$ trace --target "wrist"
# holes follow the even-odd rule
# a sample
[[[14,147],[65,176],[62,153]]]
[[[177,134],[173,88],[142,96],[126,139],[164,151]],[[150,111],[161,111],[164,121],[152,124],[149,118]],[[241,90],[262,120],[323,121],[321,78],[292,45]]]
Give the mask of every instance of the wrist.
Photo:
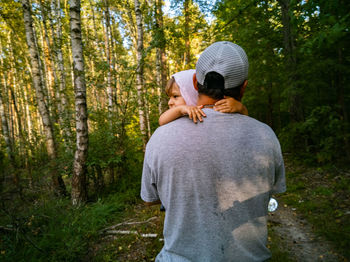
[[[179,114],[183,116],[183,115],[187,115],[188,114],[187,110],[187,106],[185,105],[180,105],[182,106],[178,106],[179,110]]]

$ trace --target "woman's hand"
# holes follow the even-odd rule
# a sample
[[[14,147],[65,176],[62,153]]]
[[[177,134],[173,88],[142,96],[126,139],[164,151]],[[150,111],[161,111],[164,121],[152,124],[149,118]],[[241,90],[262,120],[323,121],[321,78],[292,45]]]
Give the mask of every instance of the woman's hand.
[[[248,115],[248,111],[246,107],[240,102],[231,97],[229,97],[225,96],[224,99],[222,99],[215,103],[214,108],[215,111],[218,111],[224,113],[238,113],[246,115]]]
[[[188,115],[191,120],[193,120],[194,123],[197,123],[197,119],[201,122],[203,121],[203,117],[206,117],[205,113],[202,110],[203,106],[189,106],[185,105],[187,106],[181,106],[181,113],[184,115]]]

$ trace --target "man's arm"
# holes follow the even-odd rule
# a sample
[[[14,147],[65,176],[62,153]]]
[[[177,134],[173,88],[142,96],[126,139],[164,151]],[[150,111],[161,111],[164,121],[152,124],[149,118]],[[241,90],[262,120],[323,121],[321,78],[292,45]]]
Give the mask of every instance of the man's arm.
[[[156,181],[152,175],[151,169],[147,163],[146,159],[147,159],[148,155],[149,157],[147,147],[146,149],[145,156],[142,175],[141,188],[141,198],[144,202],[146,206],[150,206],[158,204],[160,204],[160,201],[156,185]]]

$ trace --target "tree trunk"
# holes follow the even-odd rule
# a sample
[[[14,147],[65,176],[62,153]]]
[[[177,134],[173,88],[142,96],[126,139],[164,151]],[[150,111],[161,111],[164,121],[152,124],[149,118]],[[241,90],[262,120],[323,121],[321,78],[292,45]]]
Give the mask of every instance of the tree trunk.
[[[2,132],[4,137],[7,154],[11,164],[13,165],[14,163],[14,159],[12,147],[11,138],[10,138],[8,125],[5,108],[4,106],[4,102],[1,88],[0,89],[0,114],[1,120]]]
[[[272,83],[268,83],[267,91],[267,103],[268,103],[267,107],[266,118],[266,122],[271,128],[275,130],[274,128],[273,113],[273,107],[272,90]]]
[[[108,106],[109,121],[111,125],[112,124],[113,106],[113,90],[112,86],[111,65],[111,61],[110,38],[110,24],[109,5],[108,0],[104,0],[105,6],[104,14],[105,26],[105,51],[108,65],[107,78],[107,86]]]
[[[40,64],[39,59],[38,49],[35,41],[34,34],[33,22],[31,14],[31,6],[28,0],[22,0],[22,4],[23,10],[25,27],[27,43],[29,50],[33,84],[35,89],[38,106],[40,114],[42,119],[46,140],[46,146],[49,158],[53,164],[56,160],[57,156],[55,139],[54,137],[53,128],[50,116],[49,111],[45,102],[45,97],[43,91],[42,73],[40,69]],[[66,190],[64,182],[61,176],[57,172],[57,171],[54,165],[51,173],[54,187],[58,193],[62,194],[66,194]]]
[[[191,0],[184,0],[184,13],[185,19],[184,32],[185,50],[185,69],[190,69],[191,56],[190,43],[190,13],[189,9],[190,3]]]
[[[342,130],[344,139],[344,146],[348,159],[350,158],[350,146],[347,134],[347,130],[346,125],[348,125],[348,116],[345,104],[344,97],[344,86],[347,86],[346,85],[343,80],[343,75],[342,71],[338,69],[336,73],[336,82],[335,80],[336,85],[337,101],[341,109],[340,112],[341,117],[342,115],[342,120],[344,123]],[[339,66],[343,65],[343,56],[342,51],[340,47],[337,48],[338,60],[338,64]]]
[[[25,111],[26,127],[28,138],[28,142],[31,143],[32,137],[32,124],[30,112],[29,107],[29,102],[27,88],[24,87],[24,93]]]
[[[46,72],[47,72],[49,79],[48,84],[47,86],[52,88],[52,82],[53,82],[53,91],[55,98],[55,100],[53,104],[54,112],[55,119],[59,118],[59,122],[61,126],[63,122],[62,117],[62,110],[60,100],[60,95],[58,85],[58,79],[56,69],[56,65],[57,63],[54,55],[52,50],[50,41],[47,28],[47,9],[44,5],[42,1],[40,0],[40,4],[42,19],[42,25],[44,30],[43,35],[43,50],[45,50],[44,39],[47,47],[47,50],[42,53],[47,54],[48,61],[48,65],[44,62],[45,68],[44,66]],[[53,81],[51,80],[52,76],[53,77]]]
[[[137,60],[136,79],[136,83],[138,99],[139,116],[140,120],[140,127],[143,141],[144,149],[148,140],[147,121],[147,117],[145,112],[145,108],[143,84],[143,77],[144,79],[143,70],[144,67],[143,62],[143,26],[142,15],[140,7],[140,3],[139,0],[135,0],[135,10],[137,26]]]
[[[278,0],[281,7],[284,38],[284,46],[286,58],[286,64],[287,68],[286,72],[289,72],[288,81],[288,85],[290,89],[290,104],[289,108],[291,119],[294,122],[304,121],[303,110],[303,105],[301,97],[298,90],[297,81],[297,63],[295,42],[291,20],[291,15],[290,0]]]
[[[20,143],[25,143],[25,138],[24,131],[22,127],[22,111],[18,109],[17,97],[15,93],[18,90],[17,85],[17,75],[18,75],[16,67],[13,60],[9,59],[11,69],[11,73],[13,77],[13,84],[8,86],[8,88],[10,92],[13,103],[13,107],[17,118],[18,132],[20,139]],[[8,48],[10,56],[10,57],[14,57],[12,46],[9,43]],[[9,42],[10,43],[11,43],[11,39],[10,34],[8,38]],[[6,79],[5,81],[4,79],[5,83],[6,85]]]
[[[76,115],[76,132],[77,138],[76,145],[77,147],[75,152],[72,182],[72,189],[71,196],[73,205],[79,205],[85,202],[87,198],[86,174],[87,170],[86,164],[88,149],[88,128],[87,117],[86,90],[84,66],[83,53],[83,49],[81,33],[80,1],[81,0],[70,0],[70,21],[71,41],[74,72],[75,103]]]
[[[116,52],[114,51],[112,53],[112,62],[111,60],[113,73],[114,80],[113,87],[115,91],[113,94],[113,103],[116,117],[118,117],[119,112],[118,111],[118,99],[120,91],[118,76],[116,73],[118,70],[118,65],[117,63]],[[112,22],[111,39],[116,39],[117,33],[117,25],[114,18],[112,17],[111,16]],[[112,50],[116,50],[115,49],[115,45],[114,41],[111,41],[111,46]]]
[[[166,68],[165,45],[166,44],[163,26],[163,22],[162,1],[160,0],[156,0],[155,13],[156,11],[156,37],[158,40],[156,54],[157,81],[159,101],[158,107],[159,115],[163,113],[167,107],[167,100],[165,92],[164,92],[166,84],[167,79]]]
[[[69,105],[67,97],[66,75],[65,72],[63,56],[62,45],[62,26],[61,21],[60,0],[51,0],[51,8],[50,23],[53,39],[53,47],[55,56],[54,60],[57,66],[57,70],[59,82],[58,89],[58,97],[60,121],[63,131],[63,135],[65,142],[65,146],[68,151],[71,151],[72,139],[72,134],[70,122]],[[55,34],[53,20],[53,16],[56,21],[56,32]]]

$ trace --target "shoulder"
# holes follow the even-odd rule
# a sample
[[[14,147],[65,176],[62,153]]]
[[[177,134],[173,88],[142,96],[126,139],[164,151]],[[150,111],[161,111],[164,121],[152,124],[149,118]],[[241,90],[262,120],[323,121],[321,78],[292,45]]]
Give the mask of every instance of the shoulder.
[[[152,135],[150,139],[147,144],[147,147],[151,147],[158,146],[166,141],[170,141],[171,140],[185,130],[187,125],[191,124],[191,123],[187,117],[182,117],[157,128]]]
[[[230,114],[232,119],[230,120],[229,120],[234,127],[236,132],[238,129],[246,135],[246,136],[256,140],[263,140],[267,141],[268,140],[272,142],[278,142],[278,139],[275,133],[272,128],[268,125],[260,121],[249,116],[247,116],[239,114]]]

